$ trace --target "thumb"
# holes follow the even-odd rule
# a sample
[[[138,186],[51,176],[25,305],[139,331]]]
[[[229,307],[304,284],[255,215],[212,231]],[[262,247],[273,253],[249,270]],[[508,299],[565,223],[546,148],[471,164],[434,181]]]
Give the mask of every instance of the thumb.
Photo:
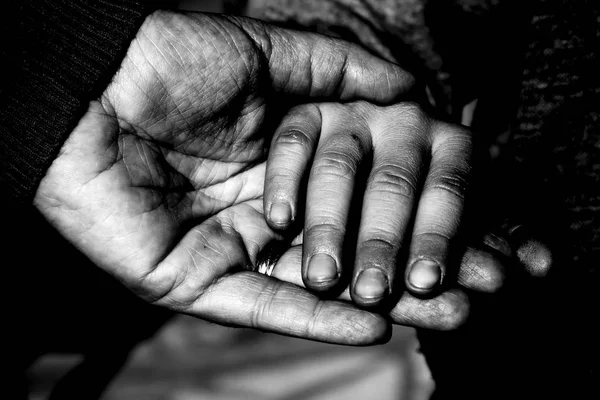
[[[268,63],[273,88],[276,92],[294,95],[322,98],[334,98],[341,101],[361,99],[377,103],[389,103],[410,91],[415,85],[415,78],[397,65],[374,56],[358,45],[323,35],[286,29],[265,24],[261,25],[254,21],[246,28],[262,50]]]

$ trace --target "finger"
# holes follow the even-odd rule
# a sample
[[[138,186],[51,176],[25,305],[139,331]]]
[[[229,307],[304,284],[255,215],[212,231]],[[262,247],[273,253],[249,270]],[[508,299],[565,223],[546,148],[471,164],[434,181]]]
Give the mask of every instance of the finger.
[[[509,241],[513,250],[513,253],[516,257],[521,265],[525,268],[525,272],[532,277],[540,278],[544,277],[551,271],[554,259],[550,246],[535,231],[524,225],[520,225],[509,230]]]
[[[429,170],[418,205],[414,225],[408,265],[405,276],[406,286],[412,293],[422,295],[431,293],[443,280],[447,272],[451,244],[457,235],[462,215],[467,184],[470,173],[471,141],[470,133],[458,127],[443,123],[434,123],[433,128],[432,156]]]
[[[499,290],[503,286],[505,279],[505,268],[500,255],[494,251],[474,248],[467,248],[462,257],[457,278],[457,282],[461,287],[475,291],[486,293],[493,293]]]
[[[492,249],[506,257],[512,257],[512,249],[510,244],[507,239],[494,233],[491,232],[484,235],[482,240],[482,244]]]
[[[233,206],[197,225],[184,235],[179,242],[173,245],[173,250],[150,272],[140,278],[139,286],[151,292],[145,297],[149,300],[176,310],[187,307],[216,280],[227,274],[243,269],[250,264],[254,265],[259,251],[272,241],[282,237],[268,228],[262,212],[262,200],[254,200]]]
[[[431,299],[423,299],[417,298],[406,292],[400,298],[398,302],[391,311],[390,316],[394,323],[419,328],[442,330],[449,330],[454,329],[464,324],[468,316],[470,308],[470,303],[464,291],[454,288]],[[303,286],[300,270],[301,255],[302,253],[301,246],[296,246],[287,250],[278,260],[272,276],[284,281],[292,283],[299,286]],[[350,300],[349,290],[347,289],[337,298],[341,300]]]
[[[462,288],[483,293],[494,293],[503,287],[506,277],[506,268],[503,260],[503,256],[492,250],[468,247],[462,257],[457,277],[457,282]],[[277,265],[273,270],[273,276],[281,280],[304,287],[301,274],[302,250],[301,243],[291,242],[292,247],[287,248],[288,242],[284,242],[286,246],[278,249],[269,258],[261,261]],[[342,300],[351,300],[349,286],[337,297]]]
[[[297,214],[298,199],[300,188],[303,178],[307,173],[308,167],[316,147],[316,143],[321,130],[321,116],[317,106],[310,104],[295,107],[291,109],[281,122],[274,135],[271,146],[267,163],[264,193],[264,207],[268,222],[271,227],[279,230],[288,228],[295,219]]]
[[[300,243],[282,251],[277,258],[270,261],[276,264],[273,269],[272,276],[278,279],[304,288],[305,286],[302,277],[301,269],[302,261],[302,246]],[[352,301],[350,294],[349,287],[345,287],[347,288],[339,295],[338,299],[341,300]]]
[[[393,119],[396,124],[374,122],[370,124],[373,140],[373,160],[372,167],[364,195],[357,246],[356,259],[351,288],[352,299],[358,304],[364,306],[373,306],[378,304],[393,291],[400,249],[412,219],[424,159],[429,148],[425,132],[420,131],[421,127],[426,127],[426,121],[415,120],[412,116],[407,117],[405,107],[398,107]]]
[[[370,344],[388,337],[388,325],[383,317],[334,301],[321,301],[315,296],[298,287],[256,273],[238,272],[250,262],[255,262],[258,252],[278,236],[268,229],[262,213],[261,202],[257,200],[235,207],[227,213],[219,214],[188,232],[163,262],[142,280],[144,287],[153,287],[153,303],[178,311],[223,324],[249,327],[289,335],[327,342],[356,345]]]
[[[298,337],[332,343],[351,345],[366,345],[375,343],[389,338],[389,326],[382,316],[358,309],[347,303],[321,300],[316,296],[297,286],[255,273],[241,272],[225,278],[217,282],[187,310],[188,313],[206,318],[219,323],[248,327]]]
[[[379,103],[388,103],[410,91],[414,85],[414,77],[397,65],[378,58],[357,45],[345,41],[312,33],[296,31],[269,26],[252,25],[248,27],[258,44],[263,50],[268,60],[271,79],[275,90],[287,94],[316,97],[326,97],[339,99],[343,101],[361,99]]]
[[[304,230],[304,247],[302,272],[304,281],[307,287],[314,290],[328,290],[337,283],[342,271],[342,255],[349,213],[352,200],[356,176],[360,163],[371,147],[370,138],[364,133],[369,131],[362,118],[354,118],[344,109],[340,112],[341,106],[332,104],[321,104],[321,114],[323,119],[321,136],[310,173],[307,189]]]
[[[469,300],[465,292],[459,289],[454,288],[440,294],[434,298],[428,299],[424,299],[416,297],[405,291],[399,301],[389,314],[395,324],[405,325],[420,328],[439,330],[452,330],[457,328],[464,324],[469,316],[470,306]]]

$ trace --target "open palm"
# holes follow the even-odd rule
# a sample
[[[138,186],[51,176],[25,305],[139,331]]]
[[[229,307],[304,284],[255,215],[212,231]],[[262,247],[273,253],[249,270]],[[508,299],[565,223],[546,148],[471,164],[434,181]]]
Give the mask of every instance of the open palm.
[[[272,130],[264,121],[274,121],[282,101],[321,98],[348,100],[361,98],[376,102],[388,102],[410,88],[413,79],[398,68],[375,58],[349,44],[332,39],[270,27],[251,20],[193,14],[161,12],[150,15],[132,43],[120,69],[99,100],[93,102],[64,145],[36,192],[35,205],[57,228],[87,256],[145,299],[175,310],[222,323],[254,327],[302,337],[351,344],[374,342],[385,334],[387,325],[381,317],[342,303],[320,300],[298,287],[243,270],[244,266],[254,261],[258,252],[277,234],[268,227],[262,213],[265,155]]]

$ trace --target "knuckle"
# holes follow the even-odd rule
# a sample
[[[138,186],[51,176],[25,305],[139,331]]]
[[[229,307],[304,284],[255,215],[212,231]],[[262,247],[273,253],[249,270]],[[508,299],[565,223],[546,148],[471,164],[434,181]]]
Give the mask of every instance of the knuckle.
[[[429,123],[429,118],[427,114],[423,109],[417,102],[403,102],[393,106],[394,113],[409,126],[419,127]]]
[[[375,191],[388,193],[409,199],[414,199],[418,190],[417,187],[418,178],[414,172],[404,166],[388,164],[387,165],[378,167],[373,171],[372,177],[369,183],[369,189]]]
[[[304,171],[299,170],[285,166],[280,166],[282,167],[269,169],[265,185],[269,193],[274,194],[289,191],[290,187],[295,185],[303,176]]]
[[[446,171],[443,173],[437,174],[431,178],[430,188],[455,196],[462,200],[464,200],[468,185],[468,179],[461,172],[457,171],[451,172]]]
[[[306,148],[311,146],[313,141],[311,136],[306,131],[301,128],[297,127],[285,127],[279,131],[273,143],[277,146],[294,147],[298,147]]]
[[[434,151],[441,150],[454,156],[452,158],[466,163],[471,159],[473,151],[473,140],[472,133],[468,128],[443,122],[436,122],[434,125],[433,133],[436,138],[434,147]]]
[[[334,150],[329,150],[322,153],[321,157],[316,161],[313,169],[315,173],[325,175],[331,175],[335,177],[350,179],[355,175],[358,167],[357,159],[359,159],[359,155],[354,151],[350,150],[346,152]]]
[[[140,287],[143,287],[144,294],[142,297],[147,300],[150,304],[161,306],[176,310],[183,310],[190,306],[199,296],[202,292],[203,288],[197,286],[191,291],[198,296],[190,296],[188,273],[187,269],[180,271],[176,274],[164,274],[161,270],[166,267],[160,265],[152,272],[144,276],[140,281]]]
[[[414,251],[413,258],[425,257],[431,253],[435,253],[439,252],[439,249],[446,248],[452,239],[446,232],[448,231],[447,227],[448,223],[446,220],[441,220],[434,222],[430,222],[427,226],[423,227],[415,228],[412,241],[419,247]]]
[[[259,295],[250,312],[250,325],[254,328],[259,328],[263,326],[265,322],[270,320],[273,312],[276,295],[284,283],[276,280],[268,280],[261,290]]]
[[[382,229],[377,231],[371,232],[369,233],[370,238],[365,240],[361,243],[361,247],[367,247],[377,249],[382,252],[384,252],[387,250],[394,250],[398,248],[400,241],[399,235],[393,233]]]
[[[315,240],[317,243],[326,241],[326,239],[332,236],[337,236],[341,237],[345,234],[345,230],[342,224],[334,222],[333,218],[325,216],[321,216],[310,220],[307,220],[307,224],[305,228],[305,237],[309,237]]]
[[[305,333],[304,331],[305,337],[310,338],[318,336],[318,326],[323,314],[324,308],[324,301],[317,301],[314,306],[311,312],[311,316],[309,319],[309,323],[306,324]]]

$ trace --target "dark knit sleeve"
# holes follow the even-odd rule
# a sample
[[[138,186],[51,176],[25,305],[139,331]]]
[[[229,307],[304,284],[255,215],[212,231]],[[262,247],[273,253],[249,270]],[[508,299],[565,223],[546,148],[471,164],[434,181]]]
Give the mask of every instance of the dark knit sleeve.
[[[3,188],[22,201],[31,201],[39,183],[64,142],[82,115],[89,101],[99,96],[117,69],[130,43],[146,16],[157,3],[145,1],[67,0],[30,0],[11,3],[9,27],[2,35],[1,51],[3,68],[0,89],[0,174]]]

